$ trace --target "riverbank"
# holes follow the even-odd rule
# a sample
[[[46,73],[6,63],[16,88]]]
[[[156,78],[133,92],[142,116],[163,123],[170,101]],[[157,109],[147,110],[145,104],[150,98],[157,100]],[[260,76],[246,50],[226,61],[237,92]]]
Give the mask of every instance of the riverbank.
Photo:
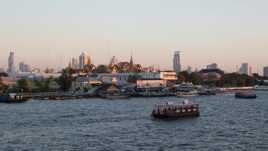
[[[104,98],[103,95],[102,95],[95,93],[82,93],[64,92],[42,92],[38,93],[17,93],[21,95],[25,98],[29,99],[48,100],[71,100],[87,98]],[[123,96],[128,96],[123,98],[127,98],[144,97],[161,97],[176,96],[176,93],[178,92],[136,92],[134,93],[128,94]],[[230,93],[234,93],[240,91],[249,91],[253,90],[253,87],[233,87],[231,88],[219,88],[220,91],[217,92],[217,94]],[[118,98],[121,98],[119,95]]]

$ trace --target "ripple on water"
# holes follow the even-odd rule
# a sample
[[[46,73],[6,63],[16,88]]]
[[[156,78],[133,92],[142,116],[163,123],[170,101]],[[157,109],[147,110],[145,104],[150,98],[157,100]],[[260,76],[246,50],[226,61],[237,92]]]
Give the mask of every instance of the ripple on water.
[[[145,150],[151,151],[204,150],[234,150],[238,151],[249,150],[267,150],[268,140],[262,138],[268,138],[268,131],[266,115],[268,115],[268,101],[263,97],[258,98],[255,103],[244,100],[235,100],[233,96],[214,96],[210,97],[199,97],[193,99],[200,104],[201,112],[201,117],[192,119],[184,119],[173,121],[152,120],[150,116],[154,104],[167,100],[172,101],[178,100],[173,97],[164,99],[162,98],[136,98],[129,100],[117,100],[111,101],[99,99],[54,102],[36,101],[31,101],[20,105],[4,106],[0,106],[0,110],[2,114],[0,117],[0,150],[59,150],[92,150],[101,151],[105,150],[109,151],[126,150],[132,151]],[[260,108],[259,112],[254,112],[254,108]]]

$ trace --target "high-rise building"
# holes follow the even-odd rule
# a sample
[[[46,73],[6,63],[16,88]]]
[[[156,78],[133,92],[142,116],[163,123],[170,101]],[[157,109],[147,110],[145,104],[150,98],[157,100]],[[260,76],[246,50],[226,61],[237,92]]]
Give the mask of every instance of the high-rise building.
[[[31,68],[30,65],[23,63],[25,62],[20,62],[19,65],[19,71],[22,72],[31,72]]]
[[[247,63],[242,63],[242,64],[239,71],[241,73],[239,74],[244,74],[249,75],[249,64]]]
[[[268,77],[268,66],[267,66],[263,68],[263,76]]]
[[[79,68],[79,64],[77,59],[76,58],[72,58],[70,65],[72,67],[70,68],[77,69]]]
[[[16,71],[15,62],[14,52],[10,52],[10,54],[8,60],[8,67],[7,72],[11,75],[15,75]]]
[[[216,63],[212,63],[212,64],[207,65],[207,69],[218,69],[218,65]]]
[[[79,57],[79,69],[83,69],[85,65],[90,65],[92,63],[90,57],[91,56],[88,56],[84,51]]]
[[[180,60],[181,62],[180,57],[180,51],[176,51],[174,52],[173,63],[173,68],[174,70],[178,75],[181,71],[181,64]]]

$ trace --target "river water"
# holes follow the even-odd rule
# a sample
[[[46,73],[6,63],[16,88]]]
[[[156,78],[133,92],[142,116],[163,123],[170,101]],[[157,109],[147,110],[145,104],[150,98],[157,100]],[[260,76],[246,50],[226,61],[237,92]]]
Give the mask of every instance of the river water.
[[[150,116],[154,104],[167,101],[183,101],[175,97],[157,98],[133,98],[125,100],[114,100],[92,99],[77,100],[55,101],[44,101],[34,100],[21,104],[0,104],[0,150],[3,151],[47,151],[51,150],[55,151],[78,151],[82,150],[97,151],[176,151],[181,150],[185,151],[189,150],[214,151],[224,150],[247,151],[268,151],[268,93],[258,92],[259,99],[253,100],[235,99],[233,95],[226,95],[198,97],[191,98],[193,101],[200,104],[201,116],[198,118],[169,121],[154,120]]]

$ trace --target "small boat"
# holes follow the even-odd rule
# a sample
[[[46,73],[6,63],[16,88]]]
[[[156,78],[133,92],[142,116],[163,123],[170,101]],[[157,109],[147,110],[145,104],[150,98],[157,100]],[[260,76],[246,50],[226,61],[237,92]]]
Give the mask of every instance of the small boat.
[[[119,94],[104,94],[103,97],[107,99],[113,100],[120,99],[125,99],[129,98],[129,95]]]
[[[236,98],[249,99],[256,99],[257,97],[257,95],[253,93],[249,92],[239,92],[235,93],[235,95]]]
[[[152,117],[160,119],[175,119],[187,117],[196,117],[200,116],[199,107],[199,105],[197,104],[189,103],[188,100],[186,100],[181,104],[176,104],[169,102],[165,104],[156,105],[152,112]]]
[[[258,91],[268,91],[268,86],[265,86],[257,85],[255,86],[254,86],[253,90]]]
[[[202,90],[198,92],[198,95],[203,96],[207,96],[216,95],[216,92],[212,90]]]
[[[176,96],[182,98],[189,97],[193,97],[197,95],[197,92],[195,91],[192,91],[188,92],[178,92],[177,91]]]
[[[15,93],[11,93],[6,95],[1,95],[0,98],[0,103],[21,103],[26,101],[29,100],[21,95]]]

